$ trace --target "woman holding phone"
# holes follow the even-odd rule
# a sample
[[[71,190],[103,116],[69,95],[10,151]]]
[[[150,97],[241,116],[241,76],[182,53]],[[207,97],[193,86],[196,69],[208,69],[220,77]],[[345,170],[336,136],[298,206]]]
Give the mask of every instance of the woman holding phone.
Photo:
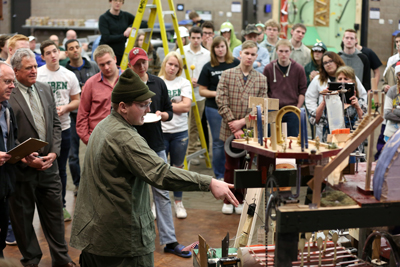
[[[336,73],[339,68],[345,66],[345,63],[339,55],[331,51],[327,51],[322,56],[319,73],[311,82],[307,89],[305,97],[305,104],[310,116],[310,123],[316,126],[316,131],[315,135],[319,137],[322,142],[326,142],[326,137],[328,133],[328,122],[324,112],[325,108],[325,102],[323,94],[329,91],[328,88],[328,82],[336,82]],[[355,77],[355,83],[359,90],[359,94],[366,104],[367,99],[367,92],[357,77]]]

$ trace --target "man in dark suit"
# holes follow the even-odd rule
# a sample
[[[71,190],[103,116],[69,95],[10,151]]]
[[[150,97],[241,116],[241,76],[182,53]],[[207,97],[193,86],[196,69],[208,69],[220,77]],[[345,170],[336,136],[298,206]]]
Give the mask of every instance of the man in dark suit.
[[[23,257],[20,262],[25,266],[33,267],[38,266],[42,253],[32,223],[36,204],[43,231],[48,242],[52,258],[52,266],[63,267],[76,266],[68,255],[68,248],[64,236],[64,223],[61,196],[61,183],[56,159],[60,151],[61,135],[61,124],[58,117],[53,95],[50,86],[44,83],[36,82],[37,70],[37,64],[33,52],[28,49],[18,49],[10,60],[16,76],[17,83],[9,101],[14,111],[18,126],[17,143],[21,143],[30,138],[39,138],[49,143],[38,152],[38,156],[28,164],[20,163],[16,166],[16,180],[15,193],[10,199],[10,217],[19,249]]]
[[[13,111],[9,106],[8,101],[12,91],[15,86],[14,84],[15,76],[11,66],[4,62],[0,62],[0,258],[3,258],[3,250],[6,245],[6,239],[9,217],[9,208],[8,201],[9,197],[13,191],[15,181],[13,165],[6,163],[11,157],[7,152],[15,146],[15,138],[17,131],[17,129]]]

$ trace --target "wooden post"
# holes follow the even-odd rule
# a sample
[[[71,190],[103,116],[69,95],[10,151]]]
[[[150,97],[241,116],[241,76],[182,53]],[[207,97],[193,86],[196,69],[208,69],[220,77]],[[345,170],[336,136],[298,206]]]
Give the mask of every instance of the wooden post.
[[[372,162],[374,159],[373,150],[375,146],[374,145],[374,140],[375,142],[374,135],[374,130],[372,130],[368,138],[368,147],[367,162],[367,166],[365,184],[364,190],[367,191],[371,191],[371,168]],[[371,90],[368,96],[368,115],[372,114],[372,108],[371,106],[374,93]]]
[[[319,165],[316,165],[314,171],[314,178],[312,202],[313,204],[317,204],[317,208],[318,207],[320,206],[321,188],[323,180],[326,177],[323,177],[323,166]]]

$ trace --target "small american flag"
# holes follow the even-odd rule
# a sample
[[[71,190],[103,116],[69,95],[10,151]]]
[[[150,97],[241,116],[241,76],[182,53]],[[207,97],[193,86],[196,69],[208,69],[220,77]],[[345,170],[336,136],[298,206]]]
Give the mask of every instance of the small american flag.
[[[197,241],[189,245],[182,249],[182,251],[189,251],[196,248],[196,250],[199,244],[199,241]]]

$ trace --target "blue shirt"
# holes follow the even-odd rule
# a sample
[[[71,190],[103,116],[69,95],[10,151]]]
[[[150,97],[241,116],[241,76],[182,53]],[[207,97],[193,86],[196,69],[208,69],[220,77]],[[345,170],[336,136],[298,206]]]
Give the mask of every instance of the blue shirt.
[[[7,152],[7,142],[8,130],[6,118],[5,113],[6,109],[8,105],[8,102],[6,101],[4,101],[0,103],[1,104],[0,115],[0,125],[2,132],[3,137],[4,145],[6,151],[4,152]]]
[[[265,67],[270,61],[269,53],[267,49],[262,47],[258,44],[258,50],[257,54],[258,54],[257,58],[253,64],[253,68],[257,71],[261,73],[263,73]],[[234,48],[233,53],[233,55],[234,57],[239,59],[240,61],[240,52],[242,49],[242,44]],[[261,64],[258,68],[258,66],[257,62],[260,62]]]

